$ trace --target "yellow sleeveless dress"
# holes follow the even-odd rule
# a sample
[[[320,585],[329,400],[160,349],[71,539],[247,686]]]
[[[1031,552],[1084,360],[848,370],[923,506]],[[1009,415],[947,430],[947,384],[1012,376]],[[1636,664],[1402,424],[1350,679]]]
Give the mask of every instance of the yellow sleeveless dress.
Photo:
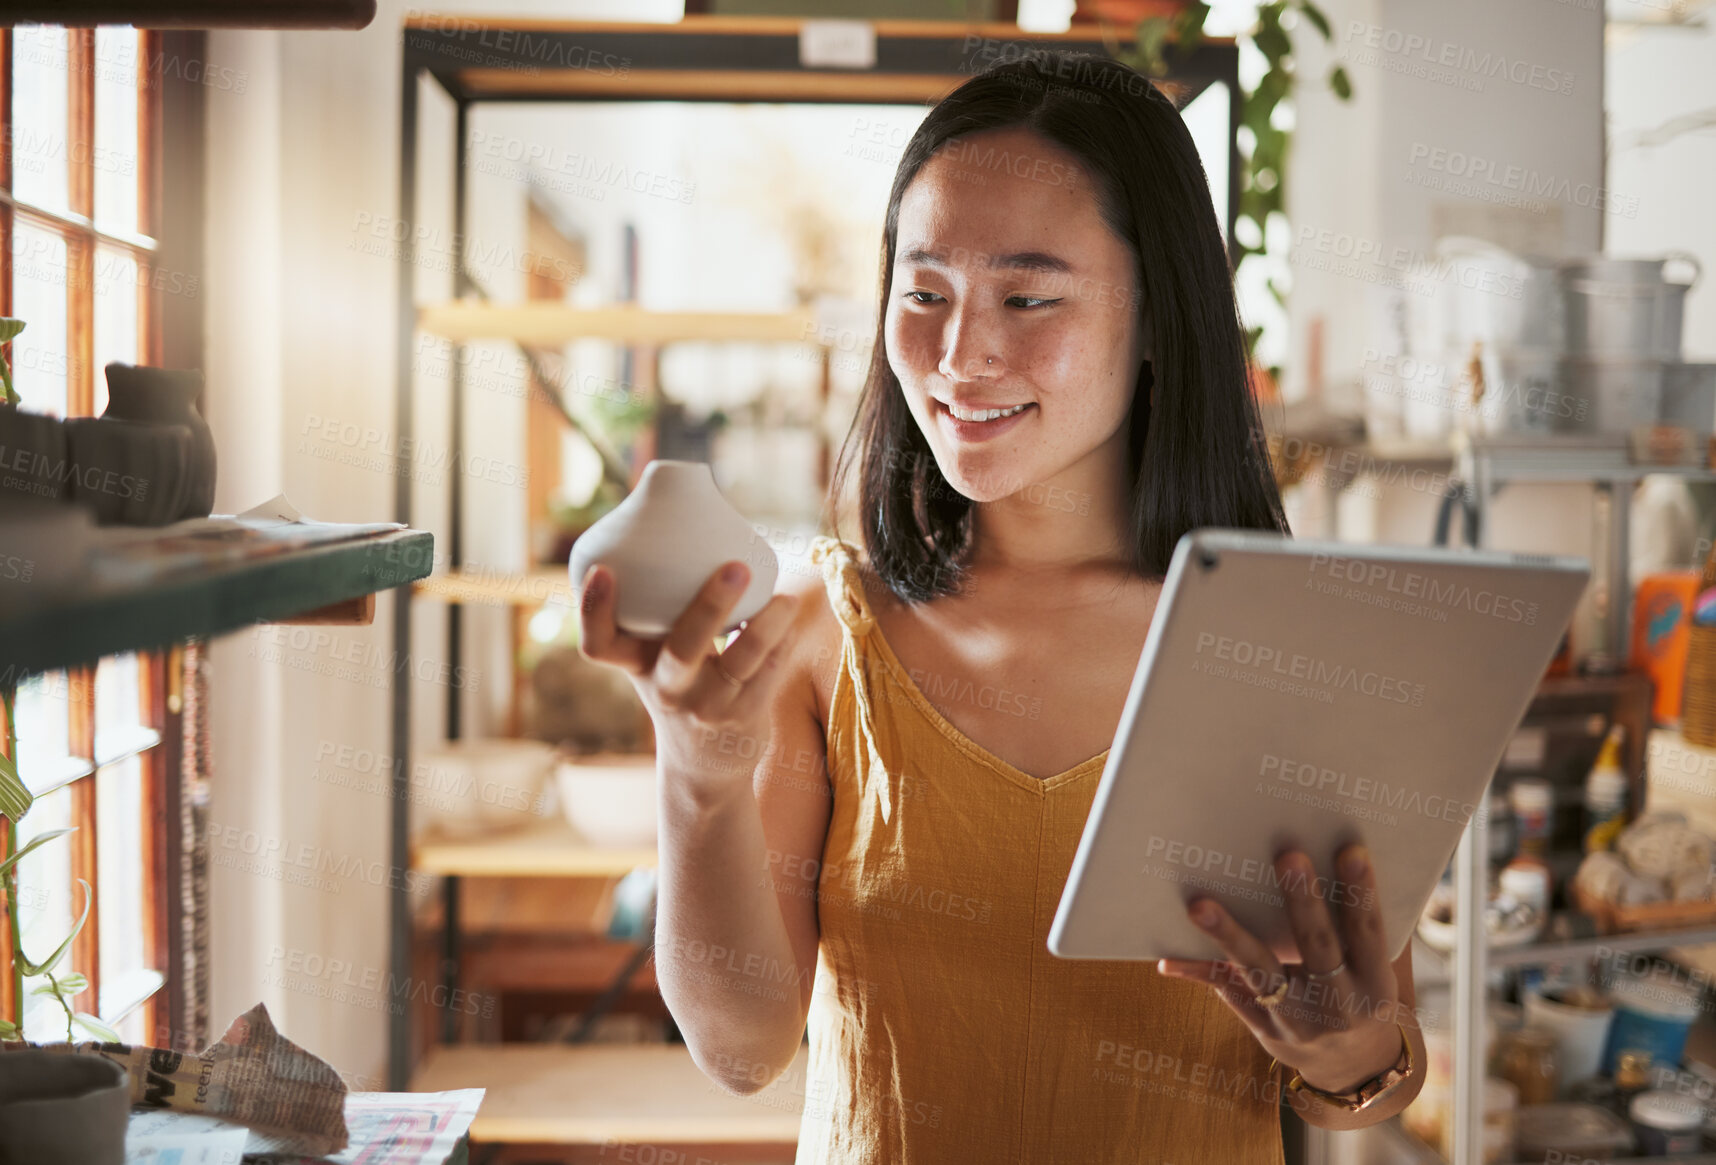
[[[796,1165],[1096,1165],[1100,1163],[1279,1165],[1283,1158],[1278,1108],[1282,1078],[1248,1030],[1207,988],[1158,976],[1152,963],[1058,959],[1046,948],[1047,934],[1108,753],[1041,780],[991,755],[944,719],[894,655],[872,617],[852,546],[821,536],[810,548],[842,627],[842,648],[826,726],[832,809],[819,880],[820,953],[808,1027],[809,1063]],[[988,700],[1026,717],[1043,714],[1001,683],[968,691],[926,679],[945,701]]]

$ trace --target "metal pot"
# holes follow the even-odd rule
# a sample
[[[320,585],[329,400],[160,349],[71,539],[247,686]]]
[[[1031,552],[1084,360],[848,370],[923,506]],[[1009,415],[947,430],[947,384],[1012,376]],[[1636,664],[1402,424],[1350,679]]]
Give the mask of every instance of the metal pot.
[[[1701,277],[1701,267],[1696,258],[1680,251],[1657,259],[1616,259],[1593,256],[1569,261],[1561,265],[1560,278],[1564,294],[1567,351],[1571,356],[1596,356],[1643,360],[1678,360],[1680,353],[1685,294]],[[1666,264],[1678,260],[1692,266],[1692,278],[1686,282],[1671,282],[1663,275]]]

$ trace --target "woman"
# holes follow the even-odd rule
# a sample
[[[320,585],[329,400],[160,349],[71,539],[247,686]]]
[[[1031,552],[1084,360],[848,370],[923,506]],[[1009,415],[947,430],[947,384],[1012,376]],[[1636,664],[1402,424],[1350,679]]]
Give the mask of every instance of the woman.
[[[1045,942],[1177,538],[1200,525],[1287,530],[1259,435],[1226,255],[1198,155],[1172,103],[1143,77],[1114,61],[1044,52],[973,77],[928,114],[902,156],[885,219],[882,328],[835,488],[859,458],[863,549],[821,537],[810,555],[821,577],[783,573],[780,591],[718,654],[712,646],[749,577],[740,562],[719,570],[660,643],[617,633],[612,575],[594,567],[581,586],[582,650],[629,673],[654,720],[661,786],[658,982],[697,1063],[731,1092],[752,1093],[789,1068],[810,1024],[804,1106],[799,1162],[1281,1162],[1281,1100],[1325,1128],[1361,1127],[1399,1111],[1422,1083],[1409,958],[1391,963],[1374,913],[1332,908],[1309,894],[1305,854],[1281,854],[1278,865],[1303,962],[1286,966],[1212,900],[1187,904],[1227,959],[1153,964],[1055,959]],[[1374,892],[1361,849],[1352,847],[1339,874]]]

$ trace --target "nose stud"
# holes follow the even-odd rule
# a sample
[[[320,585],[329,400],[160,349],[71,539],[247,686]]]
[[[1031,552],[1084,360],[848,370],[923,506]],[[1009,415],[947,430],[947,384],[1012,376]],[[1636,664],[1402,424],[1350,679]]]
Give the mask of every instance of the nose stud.
[[[988,358],[988,363],[993,365],[994,359],[992,356]]]

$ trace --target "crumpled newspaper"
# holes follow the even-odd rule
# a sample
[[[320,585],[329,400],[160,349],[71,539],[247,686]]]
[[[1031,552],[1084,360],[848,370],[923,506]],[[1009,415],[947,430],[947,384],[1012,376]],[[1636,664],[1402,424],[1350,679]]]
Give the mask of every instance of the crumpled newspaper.
[[[216,1117],[245,1126],[269,1140],[267,1152],[317,1157],[335,1154],[348,1145],[349,1133],[345,1118],[347,1087],[334,1067],[280,1035],[260,1003],[235,1020],[220,1040],[196,1055],[149,1047],[97,1042],[35,1045],[0,1040],[0,1051],[25,1048],[98,1054],[123,1066],[130,1074],[133,1107],[164,1108]]]

